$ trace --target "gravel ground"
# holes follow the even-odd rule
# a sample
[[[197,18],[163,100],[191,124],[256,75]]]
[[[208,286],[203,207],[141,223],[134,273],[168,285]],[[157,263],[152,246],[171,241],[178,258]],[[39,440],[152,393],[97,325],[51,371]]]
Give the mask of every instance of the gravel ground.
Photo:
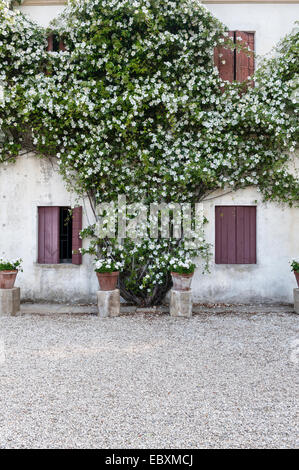
[[[283,310],[270,312],[240,313],[200,314],[189,319],[174,319],[164,314],[138,314],[103,320],[91,315],[23,315],[15,317],[0,317],[0,340],[4,346],[4,353],[0,351],[0,448],[293,448],[298,447],[298,392],[299,340],[298,315]]]

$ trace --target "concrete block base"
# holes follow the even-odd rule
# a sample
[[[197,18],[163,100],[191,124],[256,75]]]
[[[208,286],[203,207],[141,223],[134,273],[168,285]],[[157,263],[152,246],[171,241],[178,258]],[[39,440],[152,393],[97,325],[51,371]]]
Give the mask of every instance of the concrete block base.
[[[186,291],[178,291],[171,288],[170,295],[170,315],[174,317],[192,317],[192,290]]]
[[[294,291],[294,307],[295,313],[299,314],[299,288],[295,288]]]
[[[16,315],[20,310],[20,288],[16,287],[15,287],[11,289],[0,289],[0,315]]]
[[[120,312],[120,293],[118,289],[110,291],[97,291],[98,309],[98,316],[102,318],[119,316]]]

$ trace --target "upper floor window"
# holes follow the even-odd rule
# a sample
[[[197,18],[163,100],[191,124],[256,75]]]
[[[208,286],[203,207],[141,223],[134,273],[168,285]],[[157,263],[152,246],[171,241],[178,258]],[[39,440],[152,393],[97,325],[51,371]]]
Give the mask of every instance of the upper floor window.
[[[63,39],[58,37],[58,35],[54,33],[53,33],[49,35],[47,39],[48,42],[47,51],[52,51],[57,52],[66,50],[65,49],[65,45]]]
[[[214,63],[218,68],[220,76],[223,80],[227,80],[231,82],[235,80],[241,82],[245,81],[254,74],[254,58],[253,54],[247,55],[246,52],[228,49],[221,47],[217,47],[214,51]],[[230,31],[229,36],[235,44],[242,44],[248,47],[254,53],[254,32],[234,31]]]

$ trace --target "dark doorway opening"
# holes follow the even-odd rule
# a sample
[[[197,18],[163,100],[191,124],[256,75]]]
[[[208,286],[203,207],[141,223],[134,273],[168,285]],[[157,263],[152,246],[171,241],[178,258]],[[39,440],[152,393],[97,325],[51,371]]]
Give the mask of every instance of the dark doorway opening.
[[[69,207],[60,207],[60,263],[72,263],[72,218]]]

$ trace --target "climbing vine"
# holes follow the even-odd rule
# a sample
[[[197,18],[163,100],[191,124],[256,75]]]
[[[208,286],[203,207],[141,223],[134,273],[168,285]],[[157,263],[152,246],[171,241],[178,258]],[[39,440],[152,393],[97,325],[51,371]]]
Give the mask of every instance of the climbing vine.
[[[218,188],[238,189],[253,185],[263,194],[265,200],[282,201],[291,205],[299,203],[299,183],[297,175],[288,171],[295,149],[298,130],[296,99],[298,84],[298,29],[281,42],[274,55],[263,62],[254,76],[255,87],[222,81],[213,63],[214,48],[225,43],[231,47],[226,27],[196,0],[80,0],[71,2],[46,32],[16,10],[10,11],[4,3],[0,3],[0,78],[4,91],[0,106],[0,125],[1,131],[0,162],[13,161],[22,150],[33,151],[38,155],[56,158],[65,181],[81,195],[89,197],[95,212],[99,203],[117,201],[120,194],[125,194],[129,203],[144,202],[198,203]],[[94,238],[89,251],[99,257],[106,252],[123,262],[124,272],[121,278],[122,295],[133,302],[150,304],[160,301],[170,286],[169,267],[172,258],[181,259],[200,255],[207,259],[209,249],[200,232],[201,244],[196,250],[184,248],[184,238],[166,240],[145,238],[137,242],[129,238],[104,240],[97,237],[97,216],[94,224],[82,234]],[[65,52],[46,52],[46,36],[50,31],[65,42]]]

